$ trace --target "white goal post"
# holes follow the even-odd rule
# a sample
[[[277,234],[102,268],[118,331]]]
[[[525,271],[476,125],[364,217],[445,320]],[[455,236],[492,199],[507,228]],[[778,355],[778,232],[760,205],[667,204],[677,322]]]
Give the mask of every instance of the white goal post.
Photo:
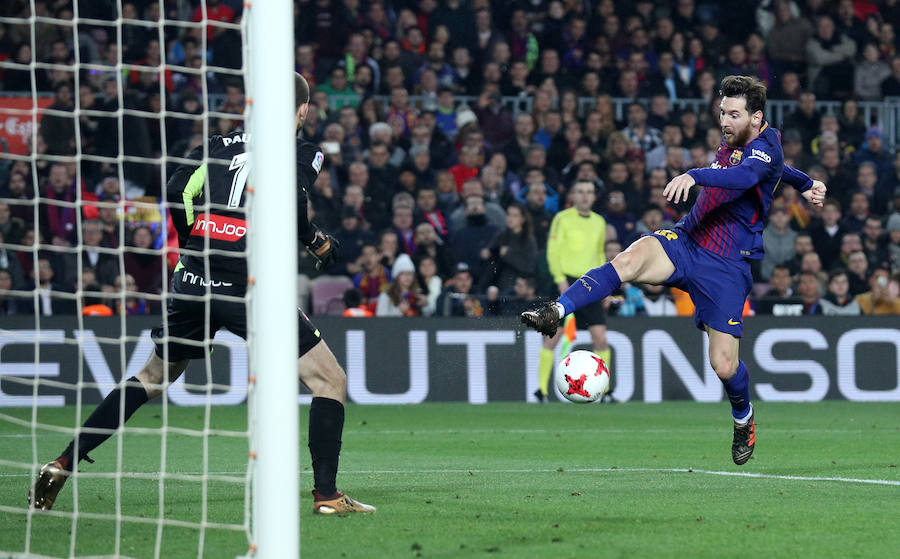
[[[248,99],[251,154],[251,183],[254,187],[250,199],[250,276],[253,280],[249,290],[251,313],[251,374],[255,380],[255,421],[251,443],[255,448],[253,527],[258,556],[262,559],[298,557],[300,552],[299,525],[299,489],[297,339],[298,332],[296,280],[297,270],[296,160],[294,107],[293,32],[293,2],[289,0],[256,0],[247,9],[250,18]]]
[[[85,538],[78,523],[100,522],[114,525],[115,537],[101,543],[116,557],[129,555],[121,545],[131,527],[154,527],[156,541],[141,553],[164,558],[163,530],[185,530],[197,533],[197,556],[205,556],[206,531],[224,530],[249,544],[249,556],[270,559],[300,556],[300,483],[298,345],[296,155],[293,0],[246,0],[240,23],[217,21],[207,11],[206,0],[199,0],[200,19],[191,20],[190,2],[176,2],[177,19],[162,1],[156,19],[127,14],[126,1],[113,0],[108,20],[78,15],[83,2],[72,2],[72,13],[64,17],[40,11],[33,0],[17,15],[0,14],[0,24],[28,32],[31,61],[0,60],[0,72],[28,72],[31,90],[18,91],[21,105],[0,106],[0,119],[14,118],[31,132],[23,136],[24,151],[0,154],[0,164],[27,163],[31,197],[0,198],[0,203],[27,206],[33,215],[34,244],[0,238],[0,250],[26,252],[37,273],[41,251],[73,260],[72,290],[26,287],[0,288],[0,297],[18,297],[33,309],[31,327],[16,327],[0,321],[0,337],[7,343],[33,347],[34,362],[0,363],[3,384],[15,387],[14,404],[4,403],[0,389],[0,433],[11,446],[0,446],[0,477],[15,479],[17,496],[0,501],[0,523],[23,522],[21,541],[0,541],[0,557],[50,557],[39,550],[53,538],[53,556],[81,556]],[[221,133],[209,121],[244,118],[249,137],[246,196],[249,283],[247,290],[249,377],[246,388],[238,378],[233,387],[220,385],[213,379],[211,354],[197,362],[206,372],[205,381],[188,383],[186,374],[160,398],[159,425],[153,428],[125,425],[104,444],[116,458],[94,467],[75,468],[52,511],[38,511],[26,505],[25,494],[42,464],[55,458],[56,445],[78,433],[86,417],[80,404],[96,401],[137,373],[154,348],[148,332],[135,333],[150,319],[130,316],[125,306],[140,297],[162,309],[157,318],[169,340],[165,300],[171,291],[165,278],[173,271],[167,253],[177,251],[166,225],[165,183],[175,165],[188,162],[183,151],[168,151],[166,137],[173,122],[197,122],[184,140]],[[116,261],[116,294],[92,289],[81,276],[85,246],[81,228],[104,219],[82,215],[88,207],[115,211],[116,243],[93,251]],[[247,428],[220,428],[209,421],[214,390],[246,390]],[[124,452],[126,434],[161,437],[159,465],[146,472],[134,471]],[[127,286],[126,255],[157,256],[162,289],[152,293]],[[169,471],[166,436],[196,437],[202,458],[201,471]],[[71,121],[74,133],[72,153],[50,153],[39,150],[41,120],[47,116]],[[250,453],[246,471],[210,471],[209,437],[241,440],[240,461]],[[157,168],[154,185],[163,184],[161,199],[150,202],[126,197],[127,164]],[[135,208],[155,212],[160,224],[152,248],[132,246],[126,234],[126,213]],[[38,237],[45,207],[72,213],[72,245],[52,245]],[[173,481],[198,487],[197,520],[172,519],[163,505],[175,490],[166,487]],[[205,54],[213,29],[232,33],[243,54],[241,67],[218,65]],[[233,107],[212,106],[210,85],[219,75],[244,84],[247,98],[243,116]],[[121,497],[128,478],[158,485],[146,493],[159,502],[159,513],[132,514]],[[166,35],[172,29],[183,39],[189,31],[197,33],[200,52],[196,67],[167,60]],[[230,484],[242,507],[232,520],[207,514],[209,483]],[[125,148],[130,135],[125,121],[151,121],[162,153],[134,155]],[[72,200],[46,196],[38,163],[50,168],[56,164],[71,166]],[[38,87],[38,74],[64,73],[75,92],[71,109],[50,107],[48,90]],[[194,81],[200,109],[192,112],[167,103],[167,73]],[[141,32],[163,49],[158,63],[123,59],[123,35]],[[103,299],[119,317],[105,319],[118,334],[97,337],[85,323],[82,310],[93,299]],[[92,118],[114,123],[110,152],[91,152],[82,143],[81,129]],[[57,29],[72,50],[71,62],[41,59],[37,30]],[[113,93],[108,106],[83,106],[78,90],[88,75],[101,74]],[[170,425],[169,410],[173,403],[186,404],[186,395],[195,397],[187,405],[205,405],[201,428]],[[126,84],[153,74],[157,82],[143,85],[160,103],[136,108],[125,101]],[[80,53],[91,50],[82,42],[92,29],[108,32],[111,58],[82,59]],[[73,421],[60,425],[43,419],[44,406],[77,405]],[[84,174],[115,178],[119,196],[83,198],[98,185]],[[110,500],[92,508],[84,505],[98,481],[115,483]],[[230,359],[243,363],[244,349],[235,335],[223,333],[217,344],[236,347]],[[40,312],[51,298],[71,303],[73,314]],[[45,372],[59,369],[60,354],[71,360],[65,368],[78,371],[65,381]],[[117,349],[118,361],[107,362],[101,347]],[[84,162],[107,168],[101,173],[84,173]],[[41,531],[50,522],[65,523],[68,530]],[[4,407],[19,407],[29,413],[8,412]],[[57,328],[65,320],[67,330]]]

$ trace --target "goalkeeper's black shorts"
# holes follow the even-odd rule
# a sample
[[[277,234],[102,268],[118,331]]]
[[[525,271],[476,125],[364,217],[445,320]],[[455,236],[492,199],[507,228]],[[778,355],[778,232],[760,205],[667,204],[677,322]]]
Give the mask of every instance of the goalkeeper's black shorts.
[[[212,338],[219,329],[224,328],[245,340],[247,336],[247,312],[245,299],[246,285],[214,281],[210,283],[199,275],[182,268],[175,273],[172,290],[167,297],[167,321],[152,330],[151,335],[156,345],[156,355],[169,362],[204,358],[211,350]],[[310,351],[321,339],[320,333],[303,312],[298,309],[298,358]],[[197,299],[207,294],[207,285],[212,296],[208,299]],[[240,301],[233,299],[224,300],[221,296],[241,299]]]

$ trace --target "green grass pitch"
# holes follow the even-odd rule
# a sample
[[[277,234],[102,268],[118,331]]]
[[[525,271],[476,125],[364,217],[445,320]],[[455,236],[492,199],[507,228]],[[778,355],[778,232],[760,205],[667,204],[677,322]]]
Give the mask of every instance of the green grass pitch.
[[[428,404],[410,407],[348,407],[339,486],[350,495],[379,507],[377,515],[342,518],[318,517],[311,514],[311,473],[302,433],[301,553],[313,557],[693,557],[898,557],[900,539],[900,404],[834,402],[810,404],[758,404],[758,447],[754,459],[744,467],[733,466],[730,456],[731,425],[727,403],[618,404],[614,405]],[[155,479],[127,474],[159,472],[161,451],[159,435],[126,433],[122,447],[126,472],[121,485],[121,514],[151,519],[158,518],[160,485]],[[0,507],[24,507],[29,476],[9,463],[32,461],[32,442],[28,429],[0,420]],[[72,520],[38,513],[31,518],[31,553],[58,557],[69,556]],[[244,512],[243,485],[211,480],[206,491],[208,522],[241,524]],[[165,518],[197,524],[201,519],[201,484],[195,481],[165,481]],[[76,557],[114,554],[116,523],[89,515],[77,521]],[[209,441],[210,471],[238,477],[247,469],[246,440],[212,436]],[[200,437],[168,434],[166,471],[182,473],[201,473],[203,446]],[[112,514],[116,510],[115,485],[112,479],[80,479],[79,511]],[[122,523],[120,554],[130,557],[153,558],[158,526],[152,523]],[[203,536],[203,557],[230,558],[248,551],[244,532],[209,528]],[[195,528],[173,526],[163,529],[161,558],[197,557],[200,535]],[[25,550],[26,516],[3,508],[0,512],[0,551],[19,552]],[[246,407],[213,408],[211,420],[213,428],[241,430],[246,423]],[[97,464],[83,464],[86,472],[114,471],[118,446],[113,438],[93,454]],[[203,409],[169,408],[171,426],[202,429]],[[48,434],[36,442],[41,461],[54,457],[67,440],[63,434]],[[75,409],[40,409],[40,422],[71,426]],[[158,428],[161,406],[146,406],[127,425]],[[71,480],[59,497],[55,511],[73,510]],[[30,418],[30,410],[0,410],[20,418]],[[301,408],[303,431],[307,409]]]

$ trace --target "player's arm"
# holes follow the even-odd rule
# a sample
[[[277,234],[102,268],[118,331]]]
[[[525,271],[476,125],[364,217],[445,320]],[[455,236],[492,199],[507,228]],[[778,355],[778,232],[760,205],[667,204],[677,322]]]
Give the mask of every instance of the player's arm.
[[[296,168],[297,176],[297,228],[298,238],[316,260],[316,267],[320,270],[327,268],[340,258],[340,243],[334,238],[318,229],[308,218],[308,190],[312,188],[317,178],[324,160],[324,156],[314,144],[298,140]]]
[[[785,164],[781,181],[793,187],[811,204],[822,207],[827,188],[823,182],[814,180],[806,174]]]
[[[179,238],[179,246],[183,247],[194,223],[194,204],[197,197],[202,199],[206,176],[206,164],[201,163],[204,150],[204,143],[191,150],[187,157],[193,162],[179,165],[168,181],[166,187],[166,199],[169,204],[168,209]]]
[[[782,182],[795,188],[798,192],[802,193],[810,189],[813,185],[813,180],[806,174],[799,170],[793,168],[786,164],[785,164],[781,179]]]
[[[721,169],[708,168],[698,169],[692,169],[669,182],[663,192],[667,199],[676,203],[687,200],[691,188],[695,185],[711,186],[739,192],[745,191],[764,181],[772,172],[774,165],[773,158],[765,152],[765,144],[754,141],[745,150],[752,152],[738,166]]]

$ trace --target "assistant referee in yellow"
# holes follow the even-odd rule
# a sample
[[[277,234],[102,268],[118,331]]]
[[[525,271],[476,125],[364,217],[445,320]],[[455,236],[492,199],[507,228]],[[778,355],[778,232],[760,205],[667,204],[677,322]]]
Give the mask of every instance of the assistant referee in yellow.
[[[605,245],[607,224],[603,217],[591,210],[596,199],[595,184],[580,180],[572,186],[573,206],[558,213],[552,221],[546,253],[550,271],[561,295],[575,281],[582,281],[581,276],[590,270],[605,264]],[[593,351],[609,364],[610,354],[606,338],[606,313],[602,300],[581,308],[574,313],[577,329],[587,328],[592,338]],[[542,403],[548,394],[548,386],[554,364],[554,350],[564,332],[561,328],[553,338],[545,337],[539,360],[539,388],[535,395]]]

